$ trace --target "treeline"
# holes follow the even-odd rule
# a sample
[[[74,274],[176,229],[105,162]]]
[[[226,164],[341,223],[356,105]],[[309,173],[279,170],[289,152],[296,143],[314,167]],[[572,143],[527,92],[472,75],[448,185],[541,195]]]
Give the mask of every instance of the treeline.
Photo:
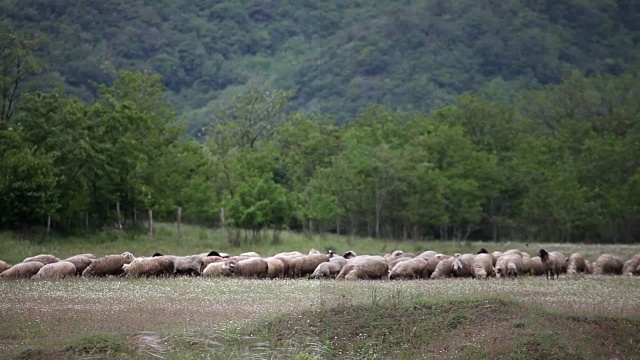
[[[373,105],[340,127],[332,115],[288,112],[292,95],[288,91],[256,89],[241,94],[212,114],[203,130],[205,142],[199,143],[185,137],[183,128],[177,125],[159,75],[153,73],[121,71],[112,85],[100,85],[94,101],[87,103],[61,91],[21,93],[13,86],[37,71],[15,41],[15,52],[5,51],[2,87],[3,110],[0,125],[0,227],[13,230],[47,225],[58,231],[127,227],[143,222],[151,210],[156,218],[173,221],[179,208],[185,221],[237,229],[235,243],[269,229],[276,236],[281,229],[335,232],[376,237],[466,239],[531,238],[544,241],[630,242],[638,240],[640,217],[640,77],[636,74],[585,77],[577,73],[559,84],[517,94],[481,93],[461,95],[454,103],[429,113],[397,111],[382,105]]]
[[[458,0],[350,1],[334,0],[312,1],[234,0],[201,1],[183,0],[85,0],[80,2],[56,0],[0,0],[1,28],[26,34],[48,36],[50,45],[39,50],[38,54],[50,64],[46,86],[55,82],[66,85],[66,91],[86,101],[92,101],[99,94],[93,83],[111,84],[117,76],[115,69],[149,70],[160,74],[177,115],[187,120],[188,132],[194,135],[207,120],[208,114],[250,84],[258,83],[270,88],[294,89],[291,109],[304,112],[315,111],[333,115],[341,122],[358,116],[370,103],[427,112],[448,104],[465,91],[477,91],[489,86],[515,92],[542,84],[558,84],[570,71],[619,75],[637,66],[640,52],[640,4],[633,0],[536,0],[492,1]]]

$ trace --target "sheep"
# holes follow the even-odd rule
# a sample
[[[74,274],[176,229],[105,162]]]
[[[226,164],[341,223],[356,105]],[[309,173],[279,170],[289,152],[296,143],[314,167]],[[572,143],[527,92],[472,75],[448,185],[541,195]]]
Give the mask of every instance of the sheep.
[[[449,257],[443,259],[438,262],[433,272],[430,277],[432,279],[437,279],[448,278],[453,276],[453,263],[455,259],[454,257]]]
[[[31,277],[31,279],[38,280],[51,280],[62,279],[68,277],[75,277],[77,273],[76,266],[71,262],[65,260],[48,264],[41,267],[37,273]]]
[[[7,279],[29,279],[39,271],[44,265],[43,263],[35,261],[30,261],[25,263],[19,263],[4,271],[0,274],[0,278]]]
[[[625,275],[640,275],[640,254],[636,254],[629,260],[625,262],[623,267],[622,274]]]
[[[203,266],[206,268],[209,264],[217,262],[221,262],[226,260],[227,259],[219,256],[205,256],[203,257],[202,258],[203,262]]]
[[[521,271],[522,267],[522,256],[516,253],[511,253],[509,254],[504,254],[497,259],[494,269],[497,278],[505,277],[509,277],[511,279],[515,279]]]
[[[393,269],[398,263],[406,261],[415,258],[414,254],[405,253],[403,254],[395,257],[389,258],[386,259],[389,267],[389,269]]]
[[[425,270],[426,271],[425,276],[427,279],[430,278],[435,271],[437,267],[437,266],[442,260],[447,259],[451,256],[441,254],[437,254],[433,256],[432,256],[427,259],[427,266]]]
[[[452,265],[453,267],[453,272],[454,276],[459,277],[474,277],[474,254],[456,254]]]
[[[602,254],[597,258],[594,266],[592,270],[594,275],[615,274],[622,274],[624,263],[619,257],[608,254]]]
[[[246,252],[239,255],[240,256],[253,257],[257,258],[261,258],[261,257],[258,253],[254,252]]]
[[[538,256],[540,257],[544,267],[547,279],[552,278],[550,279],[559,278],[560,274],[566,271],[566,259],[564,255],[559,252],[555,251],[550,252],[550,253],[543,249],[540,249]]]
[[[12,266],[4,261],[0,260],[0,273],[1,273],[6,270],[10,268]]]
[[[139,277],[162,276],[169,276],[175,274],[175,264],[172,258],[165,256],[157,256],[155,257],[141,257],[134,259],[131,263],[123,265],[123,270],[126,275],[130,277]]]
[[[421,257],[415,257],[404,261],[397,263],[390,271],[388,276],[389,280],[410,279],[408,280],[415,279],[424,278],[426,273],[427,264],[427,260]]]
[[[427,259],[427,260],[433,256],[437,255],[438,254],[434,251],[432,250],[428,250],[419,254],[418,257],[421,257]]]
[[[313,248],[308,252],[308,255],[311,255],[322,254],[321,252]]]
[[[265,259],[267,261],[268,269],[268,277],[271,279],[282,278],[284,277],[284,273],[285,267],[284,263],[281,259],[273,257],[269,257]]]
[[[382,256],[359,256],[354,258],[348,259],[346,263],[336,277],[336,280],[353,280],[376,279],[382,279],[387,277],[388,273],[388,264]]]
[[[358,256],[356,255],[358,254],[351,250],[350,250],[346,252],[341,256],[346,259],[352,258]]]
[[[82,272],[82,277],[95,277],[116,276],[120,276],[124,274],[123,265],[131,263],[136,258],[131,253],[127,252],[119,255],[109,255],[93,260],[91,264]]]
[[[522,269],[521,270],[523,274],[527,274],[530,273],[531,265],[531,258],[529,254],[525,252],[521,252],[521,254],[523,261]]]
[[[233,274],[233,275],[251,278],[264,278],[268,277],[268,264],[266,260],[261,258],[250,258],[239,261],[232,261],[223,263],[221,267],[223,274]]]
[[[286,255],[278,254],[274,256],[273,257],[278,259],[282,261],[284,266],[283,272],[285,277],[289,278],[293,278],[294,276],[296,259],[300,257],[304,257],[306,255]]]
[[[481,248],[476,254],[488,254],[488,252],[485,248]]]
[[[174,263],[174,275],[200,276],[205,267],[204,260],[201,255],[175,256],[174,255],[165,255],[172,259]],[[154,253],[151,257],[159,257],[164,255],[160,253]]]
[[[535,256],[530,259],[530,268],[529,273],[534,276],[540,276],[545,275],[545,269],[541,259],[539,256]]]
[[[588,273],[590,269],[588,263],[585,259],[582,254],[578,253],[572,253],[567,260],[567,274]]]
[[[22,262],[24,263],[34,261],[36,261],[46,265],[52,263],[54,263],[60,261],[60,259],[52,255],[48,254],[42,254],[31,257],[26,257]]]
[[[206,266],[202,273],[202,276],[209,277],[215,277],[222,276],[223,274],[223,270],[222,268],[225,264],[225,262],[214,262]]]
[[[76,268],[76,272],[79,277],[85,269],[91,264],[92,261],[93,260],[85,255],[76,255],[63,260],[73,263]]]
[[[313,273],[316,268],[320,263],[324,262],[328,262],[333,255],[332,251],[328,254],[313,254],[301,257],[296,258],[294,262],[295,266],[294,277],[300,277],[307,276]]]
[[[495,267],[497,260],[503,253],[499,251],[495,251],[490,254],[492,258],[493,264],[494,268]]]
[[[480,279],[484,279],[490,276],[493,276],[493,262],[490,254],[485,252],[483,253],[479,253],[473,256],[473,274],[475,278]]]
[[[309,279],[331,278],[335,278],[347,262],[347,259],[341,256],[334,255],[329,262],[324,262],[318,265],[314,271],[309,277]]]

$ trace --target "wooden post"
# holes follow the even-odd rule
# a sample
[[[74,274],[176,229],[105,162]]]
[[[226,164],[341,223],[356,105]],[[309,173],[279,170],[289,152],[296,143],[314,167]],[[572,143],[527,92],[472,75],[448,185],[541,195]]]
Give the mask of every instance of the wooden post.
[[[149,235],[153,240],[154,235],[153,230],[153,214],[151,209],[148,209],[148,221]]]
[[[177,227],[179,238],[180,240],[181,238],[181,229],[182,211],[182,207],[178,207],[176,219],[177,221]]]

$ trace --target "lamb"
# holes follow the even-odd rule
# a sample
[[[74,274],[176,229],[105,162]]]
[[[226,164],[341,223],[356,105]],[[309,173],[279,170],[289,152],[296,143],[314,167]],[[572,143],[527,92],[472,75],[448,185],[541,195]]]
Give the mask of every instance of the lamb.
[[[544,267],[547,279],[552,278],[550,279],[559,278],[560,274],[566,271],[566,259],[564,255],[559,252],[554,251],[550,252],[550,253],[543,249],[540,249],[538,256],[540,257]]]
[[[454,257],[449,257],[443,259],[438,262],[433,272],[430,277],[432,279],[436,279],[449,278],[453,276],[454,272],[453,267],[453,263],[455,259]]]
[[[52,263],[54,263],[60,261],[60,259],[52,255],[48,254],[41,254],[35,256],[26,258],[22,261],[23,263],[27,262],[36,261],[46,265]]]
[[[640,275],[640,254],[636,254],[629,260],[625,262],[623,267],[622,274],[625,275]]]
[[[91,264],[82,272],[82,277],[97,277],[116,276],[120,276],[124,274],[123,265],[131,263],[135,258],[132,253],[126,252],[119,255],[109,255],[93,260]]]
[[[73,263],[68,261],[59,261],[42,266],[36,274],[31,277],[31,279],[38,280],[53,280],[62,279],[68,277],[75,277],[77,273],[77,269]]]
[[[497,259],[494,269],[497,278],[508,277],[513,280],[521,272],[522,266],[522,256],[516,253],[512,253],[510,254],[504,254]]]
[[[294,262],[295,266],[294,277],[300,277],[307,276],[313,273],[319,264],[324,262],[328,262],[333,255],[332,251],[328,254],[313,254],[301,257],[296,258]]]
[[[131,263],[123,265],[123,270],[126,276],[133,277],[169,276],[175,274],[175,264],[172,258],[165,256],[158,256],[156,257],[141,257],[134,259]]]
[[[426,273],[427,264],[427,260],[421,257],[415,257],[404,261],[400,262],[395,265],[390,271],[388,276],[389,280],[393,280],[408,279],[408,280],[415,279],[424,278]]]
[[[530,268],[529,273],[534,276],[540,276],[545,275],[545,269],[541,259],[539,256],[536,256],[531,258],[530,263]]]
[[[383,279],[387,277],[389,271],[387,262],[385,260],[382,256],[359,256],[348,260],[336,277],[336,280],[355,280],[378,279]]]
[[[91,264],[92,261],[93,260],[85,255],[76,255],[63,260],[73,263],[76,268],[77,275],[80,276],[85,269]]]
[[[10,268],[12,266],[4,261],[0,260],[0,273],[1,273],[6,270]]]
[[[572,253],[567,260],[567,274],[588,273],[590,269],[588,261],[586,261],[582,254],[578,253]]]
[[[269,257],[265,259],[267,261],[268,269],[268,277],[271,279],[282,278],[284,277],[284,273],[285,267],[284,263],[281,259],[273,257]]]
[[[314,271],[309,277],[309,279],[334,278],[335,278],[342,269],[348,260],[341,256],[333,256],[329,262],[324,262],[318,265]]]
[[[223,274],[233,274],[233,275],[251,278],[268,278],[268,264],[266,260],[261,258],[250,258],[239,261],[232,261],[223,263],[222,267],[221,267]]]
[[[7,279],[29,279],[39,271],[44,265],[43,263],[35,261],[30,261],[25,263],[19,263],[4,271],[0,274],[0,278]]]
[[[592,270],[594,275],[615,274],[622,274],[624,263],[619,257],[608,254],[603,254],[598,257]]]
[[[459,277],[474,277],[474,254],[456,254],[452,265],[453,267],[453,272],[454,276]]]
[[[493,269],[493,261],[490,254],[486,253],[479,253],[473,256],[473,273],[474,277],[480,279],[484,279],[490,276],[494,276]]]

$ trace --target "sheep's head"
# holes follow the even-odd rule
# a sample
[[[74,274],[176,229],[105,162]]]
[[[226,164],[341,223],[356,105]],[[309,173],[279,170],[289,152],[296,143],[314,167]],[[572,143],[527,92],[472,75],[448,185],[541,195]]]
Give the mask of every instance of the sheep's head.
[[[135,260],[135,256],[131,253],[129,252],[125,252],[121,255],[125,261],[131,262],[131,261]]]
[[[164,256],[164,255],[158,252],[155,253],[151,256],[153,257],[157,257]]]
[[[549,254],[546,250],[542,249],[540,249],[538,255],[541,259],[542,261],[546,261],[548,259],[549,255]]]
[[[335,255],[333,251],[334,250],[329,249],[331,250],[328,250],[327,254],[329,258],[333,257]]]
[[[477,253],[478,254],[488,254],[488,252],[485,248],[481,248]]]
[[[358,255],[353,251],[348,251],[342,256],[346,259],[353,258],[351,257],[355,257]]]
[[[216,251],[212,251],[208,253],[207,256],[207,257],[212,256],[214,256],[221,257],[220,253]]]

